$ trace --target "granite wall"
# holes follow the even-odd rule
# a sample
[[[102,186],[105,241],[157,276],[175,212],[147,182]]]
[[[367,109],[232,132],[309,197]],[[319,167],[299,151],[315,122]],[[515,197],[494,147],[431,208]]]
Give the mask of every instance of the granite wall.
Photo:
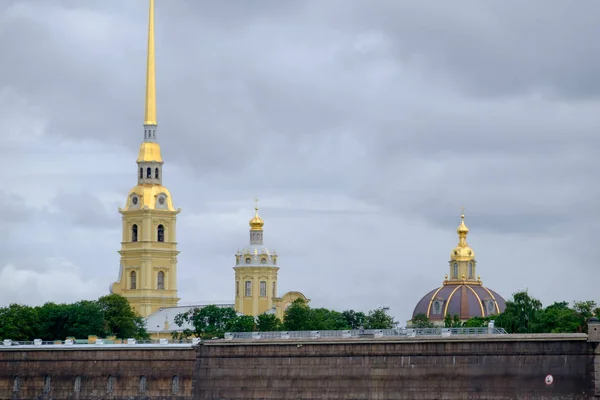
[[[195,359],[195,353],[191,346],[181,348],[173,347],[162,347],[133,348],[129,346],[115,347],[103,349],[75,345],[71,347],[40,349],[24,349],[14,346],[8,349],[0,349],[0,399],[133,399],[190,399],[192,395],[192,375]]]
[[[388,400],[399,399],[600,399],[600,329],[595,339],[582,334],[554,335],[497,335],[469,337],[359,338],[338,339],[218,340],[204,342],[194,348],[174,345],[93,346],[27,347],[0,347],[0,400],[17,399],[191,399],[201,400],[302,399]],[[553,381],[545,382],[550,374]]]
[[[492,335],[485,337],[342,339],[335,340],[221,341],[206,342],[198,347],[197,362],[195,368],[195,400],[306,399],[375,399],[379,400],[408,399],[594,399],[594,364],[593,347],[582,334],[564,335]],[[552,375],[552,382],[546,381],[548,375]]]

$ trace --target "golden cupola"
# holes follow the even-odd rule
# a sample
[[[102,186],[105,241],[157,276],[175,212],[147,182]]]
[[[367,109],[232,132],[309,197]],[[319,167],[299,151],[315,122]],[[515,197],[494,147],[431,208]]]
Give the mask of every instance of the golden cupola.
[[[255,214],[253,218],[249,221],[249,225],[251,229],[251,231],[261,231],[263,230],[264,222],[262,218],[260,218],[258,211],[258,206],[256,206],[255,209]]]
[[[475,259],[475,254],[473,250],[469,246],[466,239],[469,230],[464,221],[464,212],[461,216],[461,222],[457,229],[457,232],[459,239],[458,245],[452,250],[451,257],[451,261],[471,261]]]

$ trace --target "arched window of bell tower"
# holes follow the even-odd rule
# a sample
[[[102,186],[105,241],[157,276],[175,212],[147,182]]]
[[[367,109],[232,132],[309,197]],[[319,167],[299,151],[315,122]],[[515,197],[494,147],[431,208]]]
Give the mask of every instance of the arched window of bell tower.
[[[146,176],[146,178],[152,178],[152,170],[149,166],[147,169]]]
[[[468,271],[468,275],[469,279],[473,279],[473,263],[469,263]]]
[[[155,179],[159,179],[159,169],[157,168],[155,168]]]
[[[136,289],[137,284],[136,279],[136,273],[135,271],[131,271],[130,276],[130,289]]]
[[[452,276],[454,279],[458,279],[458,264],[456,263],[454,263],[453,268],[453,272]]]
[[[133,242],[137,242],[138,240],[138,228],[137,224],[133,224],[132,229],[132,234],[131,241]]]
[[[139,179],[143,179],[143,168],[140,168],[139,177]]]
[[[157,289],[160,290],[164,290],[165,288],[164,281],[165,275],[163,271],[159,271],[157,279]]]
[[[164,227],[161,223],[161,225],[158,225],[157,232],[157,241],[160,242],[164,242]]]

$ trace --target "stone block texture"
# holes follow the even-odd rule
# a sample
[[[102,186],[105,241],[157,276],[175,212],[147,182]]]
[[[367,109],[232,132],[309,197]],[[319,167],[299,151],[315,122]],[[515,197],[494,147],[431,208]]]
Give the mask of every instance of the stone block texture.
[[[584,335],[538,335],[534,336],[512,335],[501,338],[480,338],[469,340],[432,339],[378,340],[314,341],[244,342],[208,342],[198,347],[198,360],[195,367],[195,400],[306,399],[381,400],[418,399],[595,399],[590,383],[593,355]],[[550,373],[555,381],[548,386],[544,379]]]
[[[36,399],[190,399],[192,395],[192,375],[195,359],[195,352],[191,348],[151,349],[116,348],[80,350],[76,346],[67,350],[23,350],[13,349],[0,351],[0,400]]]

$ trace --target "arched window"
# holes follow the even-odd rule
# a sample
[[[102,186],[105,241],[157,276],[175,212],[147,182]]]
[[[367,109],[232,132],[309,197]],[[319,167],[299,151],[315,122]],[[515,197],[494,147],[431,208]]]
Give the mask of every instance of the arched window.
[[[441,309],[441,305],[440,305],[439,301],[435,301],[434,304],[434,314],[440,314]]]
[[[473,263],[469,263],[468,275],[469,279],[473,279]]]
[[[272,284],[272,296],[275,297],[276,297],[276,284],[274,281]]]
[[[262,258],[261,261],[262,264],[266,264],[267,261],[266,258]]]
[[[261,281],[260,284],[260,296],[262,297],[266,297],[266,293],[267,289],[266,287],[267,285],[266,281]]]
[[[250,297],[252,294],[252,290],[251,285],[252,285],[251,281],[245,281],[245,295],[246,297]]]
[[[236,281],[236,297],[239,297],[239,281]]]
[[[458,278],[458,264],[456,263],[454,263],[453,268],[453,278],[456,279]]]
[[[179,390],[179,378],[176,374],[172,379],[172,394],[177,394]]]
[[[146,175],[148,175],[145,177],[149,178],[152,178],[152,170],[149,166],[147,169]]]
[[[159,179],[159,169],[157,168],[155,168],[155,179]]]
[[[164,226],[161,224],[162,225],[158,225],[157,230],[157,238],[158,242],[164,242]]]
[[[76,376],[74,383],[74,391],[75,393],[79,393],[81,390],[81,376]]]
[[[140,168],[139,178],[142,179],[143,179],[143,168]]]
[[[133,224],[135,225],[132,225],[132,234],[131,241],[133,242],[137,242],[138,240],[138,228],[137,224]]]
[[[107,380],[107,393],[112,393],[114,389],[114,386],[115,380],[113,376],[109,376]]]
[[[163,290],[165,289],[164,280],[165,276],[163,271],[159,271],[157,281],[157,289],[159,290]]]
[[[251,260],[250,258],[246,258],[245,261],[246,264],[250,264]]]
[[[146,382],[147,384],[146,378],[145,376],[141,376],[139,382],[139,391],[143,393],[144,392],[146,391]]]
[[[130,289],[136,289],[136,273],[135,271],[131,271],[130,276]]]

